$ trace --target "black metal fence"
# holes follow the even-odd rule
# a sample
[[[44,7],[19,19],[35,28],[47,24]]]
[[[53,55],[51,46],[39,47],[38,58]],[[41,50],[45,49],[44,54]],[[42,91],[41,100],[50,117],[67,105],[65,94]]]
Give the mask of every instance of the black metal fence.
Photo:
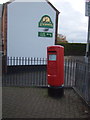
[[[29,86],[40,86],[44,87],[42,86],[47,86],[46,71],[46,65],[33,65],[27,66],[29,65],[25,66],[24,65],[22,66],[8,66],[7,69],[7,73],[3,74],[3,86],[24,86],[22,87]]]
[[[64,83],[65,87],[74,87],[75,85],[75,78],[76,64],[76,60],[72,59],[67,59],[67,57],[64,61]]]
[[[47,74],[46,68],[47,60],[43,58],[44,59],[39,58],[41,59],[35,58],[37,59],[33,58],[17,57],[8,57],[7,60],[7,64],[8,64],[7,68],[7,72],[3,72],[3,86],[47,86],[47,79],[46,72]],[[66,87],[73,87],[75,84],[75,70],[76,62],[72,60],[68,59],[65,59],[64,66],[64,75],[65,73],[64,82],[65,80],[64,85]],[[5,58],[4,59],[5,61]]]
[[[75,79],[75,88],[78,93],[87,101],[90,101],[90,63],[86,63],[83,61],[81,61],[77,60],[76,63]]]
[[[10,58],[11,57],[7,58],[7,62],[8,64],[7,68],[7,72],[3,72],[3,86],[42,86],[40,87],[46,86],[47,88],[47,71],[46,67],[47,61],[46,59],[30,58],[26,58],[12,57]],[[86,101],[90,101],[90,63],[86,63],[83,61],[81,61],[73,59],[69,59],[65,58],[64,63],[64,86],[67,87],[74,87],[77,91]]]

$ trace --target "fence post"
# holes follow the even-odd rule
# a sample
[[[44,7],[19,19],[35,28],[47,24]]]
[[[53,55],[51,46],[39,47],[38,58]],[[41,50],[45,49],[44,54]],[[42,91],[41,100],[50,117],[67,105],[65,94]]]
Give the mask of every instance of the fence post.
[[[21,57],[19,57],[19,65],[21,65]]]
[[[75,76],[76,64],[76,60],[73,60],[73,72],[74,84],[74,88],[75,86]]]
[[[13,65],[15,65],[15,57],[13,57]]]
[[[85,98],[88,102],[89,100],[89,71],[88,67],[89,63],[85,63],[86,71],[85,81],[86,89],[86,93]]]
[[[2,56],[2,71],[3,73],[7,73],[7,56]]]
[[[16,57],[16,65],[18,65],[18,57]]]
[[[78,71],[77,73],[78,69],[78,63],[76,59],[75,63],[76,61],[75,73],[75,88],[77,85],[77,78],[78,74],[77,76]]]
[[[27,61],[28,59],[28,65],[30,65],[30,60],[28,56]]]
[[[90,106],[90,63],[88,63],[88,102]]]
[[[34,59],[34,66],[35,64],[35,57]]]
[[[31,66],[33,62],[33,58],[31,56]]]
[[[38,64],[38,57],[37,60],[36,59],[37,62],[37,66]]]
[[[27,58],[25,56],[25,65],[27,65]]]
[[[22,57],[22,65],[24,65],[24,57]]]

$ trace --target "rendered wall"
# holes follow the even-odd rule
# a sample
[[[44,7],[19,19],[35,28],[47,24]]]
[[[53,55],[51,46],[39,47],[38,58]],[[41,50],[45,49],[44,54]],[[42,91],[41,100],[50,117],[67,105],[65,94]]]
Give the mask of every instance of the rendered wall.
[[[56,11],[46,2],[13,2],[9,4],[8,5],[8,9],[7,28],[7,56],[18,57],[31,57],[46,58],[46,50],[47,46],[52,45],[54,45],[55,41],[55,36],[56,18]],[[44,14],[45,15],[51,16],[50,17],[53,23],[53,28],[49,29],[50,30],[48,31],[53,33],[53,37],[38,37],[38,32],[43,30],[42,28],[38,27],[38,24]]]

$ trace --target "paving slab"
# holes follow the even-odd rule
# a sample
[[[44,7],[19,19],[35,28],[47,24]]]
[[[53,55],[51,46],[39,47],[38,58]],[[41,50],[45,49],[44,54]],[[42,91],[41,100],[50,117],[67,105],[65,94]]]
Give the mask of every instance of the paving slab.
[[[77,94],[73,89],[64,89],[64,96],[60,98],[54,98],[49,96],[48,93],[47,88],[43,88],[27,87],[3,87],[2,97],[3,97],[2,103],[3,110],[2,108],[3,118],[90,118],[90,109],[84,102]]]

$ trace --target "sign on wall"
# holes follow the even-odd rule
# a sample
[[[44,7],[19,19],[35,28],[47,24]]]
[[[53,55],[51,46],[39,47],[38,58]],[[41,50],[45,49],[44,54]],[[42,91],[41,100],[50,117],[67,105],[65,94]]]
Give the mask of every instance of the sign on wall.
[[[53,33],[47,32],[38,32],[38,36],[41,37],[53,37]]]
[[[39,27],[49,28],[53,28],[53,24],[50,17],[48,15],[44,15],[41,19],[39,23]]]
[[[38,24],[38,27],[41,28],[39,32],[38,33],[38,37],[53,37],[53,33],[49,31],[51,30],[49,29],[53,29],[53,23],[50,17],[51,16],[45,15],[41,18],[41,19]]]

